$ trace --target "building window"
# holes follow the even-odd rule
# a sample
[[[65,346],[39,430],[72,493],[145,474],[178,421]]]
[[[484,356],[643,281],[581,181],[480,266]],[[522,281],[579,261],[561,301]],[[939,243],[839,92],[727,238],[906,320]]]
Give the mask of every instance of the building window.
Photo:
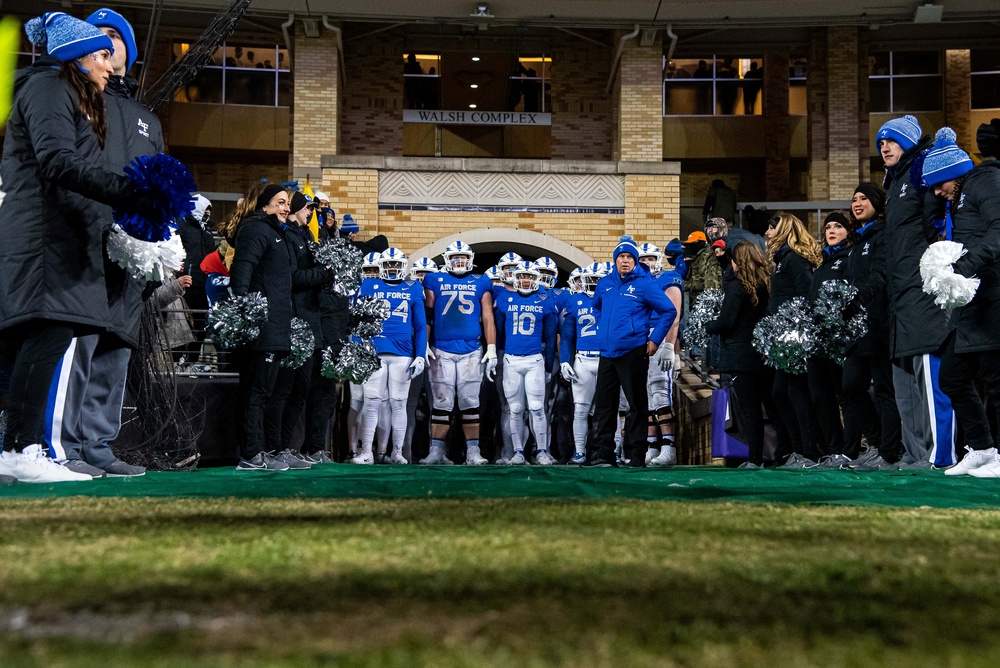
[[[711,57],[699,59],[677,59],[665,62],[663,86],[663,114],[667,116],[706,115],[758,115],[762,113],[763,62],[761,58]]]
[[[440,102],[441,90],[440,82],[441,74],[441,54],[421,54],[412,52],[404,55],[403,74],[404,78],[404,109],[428,109],[435,110],[441,108]]]
[[[212,60],[191,83],[177,90],[174,96],[176,102],[288,107],[292,100],[291,79],[287,50],[274,45],[231,45],[225,44],[214,52]],[[176,61],[188,51],[191,44],[176,42],[173,46],[173,57]]]
[[[409,109],[547,112],[551,110],[550,88],[552,58],[545,54],[521,54],[499,51],[463,51],[447,51],[448,69],[444,72],[443,63],[444,57],[440,54],[410,52],[403,54],[404,108]]]
[[[869,54],[870,111],[874,113],[893,113],[939,111],[943,109],[943,79],[941,75],[941,57],[938,51],[915,51],[911,52],[877,52]]]
[[[971,53],[970,62],[971,68],[971,109],[993,109],[1000,108],[1000,49],[973,49]]]
[[[506,110],[530,112],[547,112],[551,110],[550,88],[551,90],[551,57],[544,54],[536,55],[520,55],[514,67],[516,71],[512,71],[509,83]]]
[[[808,114],[807,79],[808,63],[805,56],[792,55],[790,59],[789,74],[789,87],[788,116],[803,116]]]

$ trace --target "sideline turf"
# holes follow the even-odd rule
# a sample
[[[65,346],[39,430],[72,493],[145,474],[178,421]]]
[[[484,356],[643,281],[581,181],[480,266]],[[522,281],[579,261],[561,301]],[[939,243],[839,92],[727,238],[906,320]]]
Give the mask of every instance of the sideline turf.
[[[149,472],[145,477],[50,485],[17,484],[0,487],[0,499],[73,496],[122,497],[358,498],[512,498],[601,499],[620,498],[650,500],[705,501],[955,508],[1000,508],[1000,480],[945,476],[942,471],[859,473],[841,470],[774,470],[748,471],[715,467],[681,467],[670,469],[583,469],[575,467],[470,467],[364,466],[337,464],[319,466],[307,471],[277,472],[236,472],[231,468],[204,469],[193,473]]]

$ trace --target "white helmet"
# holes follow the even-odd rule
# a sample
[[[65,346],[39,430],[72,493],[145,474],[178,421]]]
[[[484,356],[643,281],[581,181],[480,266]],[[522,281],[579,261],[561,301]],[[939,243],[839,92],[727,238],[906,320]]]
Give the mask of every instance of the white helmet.
[[[535,268],[541,274],[540,283],[550,289],[555,287],[558,276],[558,267],[552,259],[547,257],[541,257],[535,261]]]
[[[638,261],[644,263],[652,273],[659,273],[662,269],[662,252],[657,246],[651,243],[642,243],[639,248],[639,256]]]
[[[528,261],[523,261],[517,264],[512,271],[514,285],[518,292],[522,294],[529,294],[538,290],[541,274],[532,262]]]
[[[410,278],[413,280],[420,280],[425,273],[434,273],[438,271],[437,265],[429,258],[423,257],[417,259],[412,262],[410,272]]]
[[[400,281],[406,278],[408,261],[407,256],[399,250],[395,248],[390,248],[381,253],[378,262],[379,270],[379,274],[382,279],[388,281]]]
[[[504,283],[504,276],[500,269],[496,265],[488,268],[485,272],[485,274],[495,285]]]
[[[382,254],[375,252],[371,252],[364,256],[361,268],[363,278],[377,278],[380,272],[379,267],[379,261]]]
[[[582,286],[581,291],[592,298],[596,290],[596,286],[602,275],[600,272],[601,268],[601,263],[594,263],[581,269],[581,282]]]
[[[577,294],[582,292],[582,276],[583,268],[577,267],[570,272],[567,283],[570,294]]]
[[[443,265],[446,271],[453,274],[462,275],[471,271],[473,267],[474,252],[469,245],[461,241],[456,241],[447,247],[443,254],[444,261]]]
[[[522,262],[523,258],[515,252],[508,252],[501,257],[496,266],[500,271],[503,277],[505,283],[512,284],[513,278],[510,272],[515,267]]]
[[[598,264],[597,272],[600,277],[606,276],[610,274],[614,271],[614,263],[610,261],[606,261]]]

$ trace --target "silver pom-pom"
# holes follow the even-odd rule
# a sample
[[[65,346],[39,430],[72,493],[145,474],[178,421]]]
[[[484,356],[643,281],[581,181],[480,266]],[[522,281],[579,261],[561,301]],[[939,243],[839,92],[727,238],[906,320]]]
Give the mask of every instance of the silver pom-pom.
[[[296,317],[291,320],[290,355],[281,361],[281,366],[296,369],[300,368],[312,355],[315,345],[315,337],[311,327],[305,320]]]
[[[174,231],[168,240],[159,242],[148,242],[137,239],[129,235],[117,224],[113,224],[107,238],[106,251],[108,257],[135,278],[148,281],[163,282],[175,272],[182,268],[185,253],[180,236]]]
[[[360,285],[362,270],[363,254],[346,239],[338,237],[326,244],[313,244],[311,248],[316,262],[328,269],[333,270],[336,276],[334,290],[342,295],[354,294]]]
[[[687,318],[686,327],[684,331],[684,340],[691,349],[706,349],[709,343],[709,336],[706,330],[707,323],[718,318],[720,313],[724,296],[723,290],[716,288],[710,288],[701,293],[697,298]]]
[[[332,348],[325,349],[323,353],[323,360],[321,372],[324,377],[361,384],[368,380],[381,366],[381,361],[371,341],[367,340],[359,342],[349,340],[342,347],[338,356],[334,358]]]
[[[260,336],[263,325],[267,322],[268,312],[267,299],[259,291],[242,296],[232,296],[225,300],[216,303],[209,311],[207,318],[207,332],[218,347],[233,350],[254,341]]]
[[[383,323],[390,315],[390,307],[387,301],[368,296],[361,296],[350,309],[350,320],[349,329],[350,333],[362,339],[367,339],[377,336],[381,333]]]
[[[817,328],[805,298],[797,297],[782,304],[776,314],[763,318],[754,329],[753,340],[754,348],[763,355],[765,364],[773,368],[792,374],[805,373],[807,361],[817,349]]]
[[[848,351],[853,344],[868,332],[866,308],[859,305],[850,318],[845,320],[845,311],[857,295],[857,288],[844,280],[830,280],[824,282],[820,287],[817,298],[813,306],[813,313],[817,327],[818,345],[830,359],[842,366]]]

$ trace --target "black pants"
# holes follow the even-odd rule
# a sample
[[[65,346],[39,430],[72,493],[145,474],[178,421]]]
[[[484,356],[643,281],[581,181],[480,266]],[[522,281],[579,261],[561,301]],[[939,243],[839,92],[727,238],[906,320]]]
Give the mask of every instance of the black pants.
[[[981,374],[987,395],[995,412],[1000,408],[1000,349],[973,353],[955,353],[956,336],[954,331],[946,341],[942,355],[939,377],[939,387],[950,399],[958,421],[964,432],[966,444],[976,450],[989,449],[995,445],[983,400],[977,391],[975,383],[977,374]]]
[[[321,374],[322,356],[314,363],[312,371],[313,377],[306,404],[306,429],[305,450],[310,453],[320,452],[327,449],[327,436],[331,421],[338,413],[338,382],[334,379],[325,377]],[[335,446],[332,451],[338,452]],[[334,430],[335,436],[338,430]]]
[[[632,464],[640,466],[644,464],[647,447],[646,441],[648,402],[646,391],[646,382],[649,361],[644,344],[619,357],[611,358],[601,355],[596,383],[594,414],[596,423],[595,448],[593,459],[611,462],[614,457],[614,436],[617,426],[617,419],[620,391],[624,391],[630,409],[626,417],[626,430],[624,444],[625,454],[630,457]]]
[[[762,388],[766,387],[761,374],[746,372],[737,372],[732,377],[732,386],[731,391],[736,394],[744,428],[744,437],[748,439],[747,445],[749,450],[748,459],[752,464],[763,465],[764,421],[762,407]]]
[[[808,361],[807,372],[810,398],[819,427],[819,433],[815,434],[821,455],[845,454],[845,447],[844,426],[841,421],[840,408],[840,398],[842,394],[842,369],[833,361],[824,357],[814,357]],[[855,458],[857,453],[853,452],[851,458]]]
[[[292,439],[307,398],[313,378],[313,369],[321,353],[315,350],[313,355],[299,368],[280,367],[273,390],[267,404],[265,420],[265,446],[268,451],[278,451],[286,449],[299,450],[301,443],[291,443]]]
[[[903,454],[901,421],[896,402],[892,377],[892,366],[887,350],[884,356],[871,356],[847,355],[843,369],[843,382],[845,411],[853,416],[870,445],[877,448],[881,457],[891,463],[897,462]],[[874,403],[869,393],[869,388],[873,389]]]
[[[7,407],[7,422],[3,446],[4,450],[20,452],[26,446],[43,443],[45,430],[45,418],[49,391],[57,366],[79,328],[69,323],[45,320],[37,320],[23,324],[3,334],[6,340],[6,356],[13,358]]]
[[[267,403],[272,393],[279,372],[281,355],[275,353],[259,352],[245,352],[238,355],[239,379],[237,413],[238,436],[241,457],[249,460],[265,449],[265,419]]]
[[[772,396],[783,423],[788,431],[791,447],[794,452],[813,460],[817,458],[813,435],[812,422],[813,418],[807,374],[794,375],[780,370],[775,372]]]

